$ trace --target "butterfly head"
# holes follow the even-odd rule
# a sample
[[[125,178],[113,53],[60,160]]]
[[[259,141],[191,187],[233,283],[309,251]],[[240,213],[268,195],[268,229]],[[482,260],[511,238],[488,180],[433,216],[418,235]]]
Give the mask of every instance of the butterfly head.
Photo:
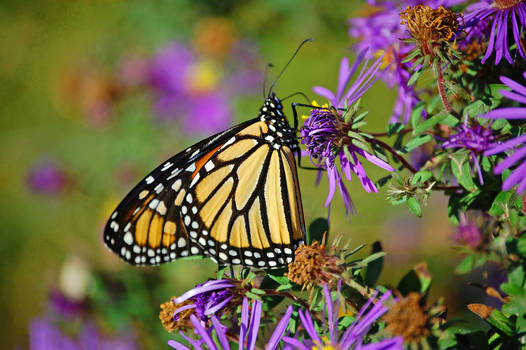
[[[260,109],[260,115],[261,119],[277,121],[282,122],[286,122],[285,116],[283,112],[283,107],[280,100],[273,91],[265,100],[263,105]]]

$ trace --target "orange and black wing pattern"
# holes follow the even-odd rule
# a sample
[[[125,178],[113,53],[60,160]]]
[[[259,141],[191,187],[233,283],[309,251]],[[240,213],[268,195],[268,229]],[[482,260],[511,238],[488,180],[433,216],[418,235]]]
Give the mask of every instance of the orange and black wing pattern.
[[[114,212],[106,227],[104,239],[107,246],[129,263],[139,265],[159,264],[190,255],[205,255],[220,263],[262,268],[280,268],[291,262],[295,248],[304,240],[305,230],[301,198],[294,156],[298,148],[295,130],[290,127],[284,117],[279,99],[273,95],[266,99],[258,117],[200,142],[163,163],[135,187]]]

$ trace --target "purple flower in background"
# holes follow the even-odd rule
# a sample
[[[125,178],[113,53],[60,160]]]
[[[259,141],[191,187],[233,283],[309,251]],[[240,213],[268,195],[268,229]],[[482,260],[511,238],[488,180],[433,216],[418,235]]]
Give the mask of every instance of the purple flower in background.
[[[64,317],[69,318],[79,315],[83,314],[87,307],[86,302],[74,300],[65,296],[63,293],[58,290],[54,290],[49,293],[49,299],[51,307],[59,314]]]
[[[91,324],[84,325],[83,330],[77,335],[76,339],[71,338],[61,332],[59,328],[47,320],[39,318],[32,320],[30,327],[30,350],[89,350],[93,349],[104,350],[134,350],[138,348],[134,345],[134,340],[129,337],[114,337],[102,336],[97,328]]]
[[[495,51],[495,63],[498,64],[503,57],[512,65],[514,60],[509,51],[508,42],[508,37],[512,35],[519,54],[523,59],[526,59],[521,39],[526,22],[526,5],[523,0],[482,0],[472,5],[468,6],[465,21],[467,27],[474,26],[476,31],[478,31],[476,25],[489,19],[491,23],[488,46],[485,54],[482,60],[483,64]],[[508,29],[511,21],[511,31]],[[467,31],[470,36],[470,30],[468,27]]]
[[[61,168],[56,161],[48,159],[42,159],[34,163],[29,172],[27,178],[27,184],[30,190],[39,193],[50,195],[54,195],[63,191],[68,185],[68,178],[66,173]]]
[[[195,350],[202,350],[204,345],[210,350],[231,350],[227,334],[228,328],[222,324],[215,315],[211,317],[212,323],[212,327],[208,330],[203,326],[198,318],[192,315],[191,321],[199,338],[197,341],[190,338],[181,333],[181,336],[187,340]],[[259,332],[262,308],[262,302],[257,300],[252,300],[251,307],[247,298],[243,298],[241,314],[241,323],[239,329],[239,337],[237,342],[239,343],[239,349],[245,349],[246,343],[246,350],[254,350]],[[266,345],[264,350],[272,350],[276,349],[288,325],[293,309],[289,306],[284,315],[277,325],[272,335]],[[187,346],[171,339],[168,343],[172,348],[179,350],[190,350]],[[212,331],[216,336],[212,337]]]
[[[353,46],[360,52],[367,52],[368,58],[375,56],[383,55],[383,61],[382,68],[387,68],[379,71],[379,76],[390,88],[397,87],[398,96],[390,118],[390,122],[400,121],[406,124],[409,120],[412,108],[420,101],[413,86],[408,86],[408,82],[410,78],[411,62],[403,63],[404,58],[414,46],[414,44],[408,44],[400,40],[406,36],[405,29],[400,23],[400,8],[389,2],[381,4],[385,7],[366,17],[351,18],[349,22],[350,26],[349,33],[350,36],[358,39],[358,42]]]
[[[174,316],[175,318],[179,312],[193,308],[198,317],[202,321],[207,321],[211,315],[218,314],[228,305],[232,303],[237,295],[236,292],[236,284],[231,280],[224,279],[220,280],[212,280],[208,281],[203,284],[199,284],[179,297],[172,300],[173,303],[180,304],[189,299],[193,304],[185,305],[175,311]]]
[[[184,130],[189,133],[208,134],[226,129],[231,122],[232,117],[231,102],[234,95],[251,94],[261,87],[262,75],[257,66],[259,56],[256,49],[247,42],[240,41],[233,44],[231,53],[228,49],[229,59],[217,60],[199,53],[194,49],[179,43],[173,43],[159,52],[150,62],[148,85],[154,90],[156,97],[155,108],[162,121],[180,121]]]
[[[517,193],[522,193],[526,188],[526,133],[517,137],[495,145],[483,153],[486,156],[494,155],[506,151],[514,151],[498,164],[494,170],[495,174],[500,174],[505,170],[517,166],[512,171],[510,175],[503,183],[502,190],[506,191],[517,185]],[[526,107],[504,107],[493,110],[486,114],[479,117],[495,119],[526,120]],[[526,103],[526,87],[507,77],[501,76],[500,81],[507,86],[513,91],[499,90],[503,96],[507,98],[525,105]],[[526,79],[526,71],[522,74]]]
[[[472,248],[476,248],[482,241],[482,237],[479,229],[474,220],[467,219],[463,214],[460,219],[460,223],[457,227],[457,230],[453,237],[453,240],[458,243],[467,245]]]
[[[449,138],[442,143],[442,147],[446,149],[451,148],[460,148],[468,150],[471,152],[471,158],[477,172],[481,184],[484,184],[483,180],[482,173],[478,159],[478,156],[484,151],[493,145],[496,139],[490,128],[486,128],[480,125],[468,125],[467,115],[463,123],[456,127],[456,133],[449,136]]]
[[[368,192],[378,192],[377,188],[367,175],[358,156],[388,171],[394,170],[389,164],[353,144],[352,139],[347,134],[358,130],[353,130],[350,122],[344,120],[341,112],[333,107],[350,106],[360,98],[377,79],[376,74],[383,58],[378,59],[367,70],[367,61],[362,67],[358,76],[352,84],[349,82],[362,61],[363,55],[361,55],[349,69],[348,59],[344,58],[341,63],[338,86],[336,94],[323,87],[316,86],[313,90],[317,93],[327,98],[333,106],[329,108],[316,108],[311,111],[311,115],[305,121],[300,131],[302,139],[301,143],[306,145],[307,151],[313,163],[321,169],[326,169],[329,181],[329,192],[325,204],[326,208],[331,203],[337,185],[344,202],[347,213],[354,212],[353,203],[343,182],[343,177],[350,181],[353,172],[360,180],[364,189]],[[336,163],[339,158],[340,170],[338,170]]]
[[[372,324],[389,310],[383,304],[391,295],[390,291],[383,294],[372,307],[370,307],[374,300],[370,299],[357,314],[353,323],[340,335],[338,333],[338,317],[340,310],[339,297],[333,302],[329,288],[324,284],[324,290],[326,317],[324,325],[324,331],[328,334],[320,334],[316,331],[316,327],[308,310],[303,311],[299,309],[299,316],[302,324],[308,336],[306,339],[301,340],[291,337],[283,337],[283,341],[294,348],[304,350],[310,350],[315,348],[322,349],[327,348],[345,350],[349,349],[376,350],[404,349],[402,337],[397,337],[363,345],[363,342]]]

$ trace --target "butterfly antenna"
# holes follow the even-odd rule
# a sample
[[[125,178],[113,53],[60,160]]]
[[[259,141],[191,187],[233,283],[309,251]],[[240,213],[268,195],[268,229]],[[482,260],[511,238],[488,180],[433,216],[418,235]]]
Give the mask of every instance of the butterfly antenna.
[[[292,61],[295,58],[299,51],[305,43],[314,41],[312,40],[314,39],[308,38],[304,40],[303,40],[298,47],[292,56],[280,72],[270,87],[268,94],[269,97],[272,91],[274,86],[277,82],[283,73]]]
[[[268,63],[265,68],[264,72],[263,87],[263,98],[265,99],[267,95],[266,94],[266,82],[269,68],[273,67],[273,65],[272,63]]]

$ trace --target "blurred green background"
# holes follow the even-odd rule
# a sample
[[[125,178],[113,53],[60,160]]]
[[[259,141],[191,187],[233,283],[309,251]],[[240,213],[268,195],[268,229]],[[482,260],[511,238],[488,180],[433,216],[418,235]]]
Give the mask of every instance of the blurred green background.
[[[267,61],[275,64],[268,77],[274,77],[304,38],[311,37],[315,41],[305,46],[274,89],[281,97],[300,91],[313,97],[312,85],[336,88],[340,58],[353,55],[346,20],[366,11],[360,3],[353,1],[328,2],[320,0],[223,1],[219,0],[177,1],[53,1],[3,1],[0,7],[0,97],[2,150],[0,154],[0,217],[3,227],[0,248],[0,337],[6,349],[28,347],[28,323],[31,318],[46,312],[49,290],[59,290],[81,298],[89,296],[91,309],[105,330],[112,332],[123,323],[132,324],[142,348],[159,348],[170,336],[162,331],[157,316],[159,304],[214,275],[215,265],[206,260],[180,261],[156,268],[135,268],[127,265],[105,249],[102,243],[102,230],[108,215],[118,202],[144,175],[162,161],[205,136],[180,131],[186,115],[165,119],[157,117],[156,102],[160,93],[143,81],[144,68],[164,48],[176,41],[192,51],[194,56],[219,68],[220,77],[200,76],[211,88],[226,93],[232,116],[227,125],[255,117],[262,101],[260,79],[256,88],[240,95],[228,77],[237,72],[239,57],[230,55],[229,49],[242,41],[252,49],[251,68],[261,75]],[[458,296],[473,293],[452,271],[458,258],[450,239],[452,228],[448,225],[445,199],[436,194],[425,209],[423,219],[414,218],[405,207],[392,207],[385,199],[385,188],[377,194],[367,194],[356,179],[348,185],[359,214],[346,220],[339,196],[331,210],[331,237],[340,232],[353,246],[380,240],[388,253],[381,283],[394,283],[413,265],[424,259],[435,279],[431,300],[443,294],[453,316],[463,312],[456,303]],[[363,99],[363,108],[370,110],[368,131],[384,131],[396,94],[379,81]],[[328,215],[323,205],[327,189],[326,181],[314,188],[315,172],[299,170],[306,222]],[[87,282],[71,280],[71,271],[85,271]],[[382,171],[366,166],[373,179],[385,176]],[[75,293],[75,284],[87,287]]]

